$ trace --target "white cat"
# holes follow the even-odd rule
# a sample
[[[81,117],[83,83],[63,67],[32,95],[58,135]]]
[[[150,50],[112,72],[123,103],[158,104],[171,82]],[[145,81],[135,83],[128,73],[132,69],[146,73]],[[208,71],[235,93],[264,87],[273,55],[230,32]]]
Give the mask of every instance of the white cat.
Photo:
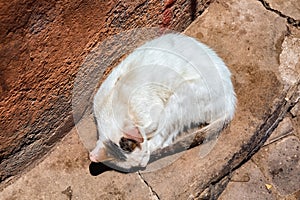
[[[145,167],[149,161],[151,153],[157,150],[171,145],[179,134],[184,134],[188,128],[206,125],[205,129],[212,132],[221,128],[233,118],[236,101],[235,93],[230,78],[231,74],[224,63],[213,50],[193,38],[179,34],[167,34],[146,43],[136,49],[114,69],[101,86],[94,97],[94,115],[97,122],[98,134],[98,139],[96,147],[90,154],[90,160],[94,162],[105,162],[122,170],[129,170],[133,168]]]

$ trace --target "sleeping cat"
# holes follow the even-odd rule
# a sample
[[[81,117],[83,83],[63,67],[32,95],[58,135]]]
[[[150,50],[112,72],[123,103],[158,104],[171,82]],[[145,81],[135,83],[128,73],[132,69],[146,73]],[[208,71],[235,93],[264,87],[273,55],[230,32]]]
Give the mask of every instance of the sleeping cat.
[[[181,34],[166,34],[146,43],[135,50],[115,68],[99,88],[94,98],[93,105],[94,115],[97,123],[98,135],[97,145],[90,154],[90,160],[94,162],[104,162],[123,170],[128,171],[132,168],[146,167],[153,152],[171,145],[179,135],[187,132],[192,126],[205,124],[204,130],[213,132],[220,129],[230,122],[234,115],[236,100],[235,94],[231,80],[230,72],[224,63],[213,50],[195,39]]]

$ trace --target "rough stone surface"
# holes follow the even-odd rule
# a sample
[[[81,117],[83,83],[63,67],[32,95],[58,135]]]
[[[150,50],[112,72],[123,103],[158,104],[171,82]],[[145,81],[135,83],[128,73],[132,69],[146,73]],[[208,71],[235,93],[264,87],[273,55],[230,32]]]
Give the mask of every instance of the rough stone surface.
[[[299,116],[300,110],[300,103],[299,102],[290,110],[292,111],[290,111],[293,117]]]
[[[142,27],[158,26],[182,31],[205,9],[210,1],[201,0],[197,1],[168,1],[164,2],[156,0],[150,1],[137,0],[131,1],[71,1],[67,0],[59,1],[27,1],[17,0],[15,1],[0,1],[0,8],[0,62],[0,140],[0,182],[17,173],[49,150],[53,144],[65,135],[73,126],[73,122],[71,110],[71,101],[73,84],[76,73],[86,56],[95,45],[107,37],[125,30]]]
[[[96,177],[89,174],[89,162],[87,156],[87,152],[79,141],[79,139],[75,129],[71,133],[66,136],[60,144],[56,146],[50,154],[39,164],[32,170],[29,173],[25,174],[12,185],[8,186],[1,194],[1,200],[22,199],[26,200],[35,199],[97,199],[101,200],[116,199],[151,199],[152,195],[148,188],[136,174],[122,174],[115,172],[108,172]]]
[[[197,198],[202,191],[209,185],[211,180],[217,180],[220,175],[230,168],[236,165],[246,156],[241,149],[252,149],[251,144],[255,144],[254,141],[247,145],[257,128],[262,124],[265,119],[272,111],[272,107],[283,92],[283,85],[278,74],[279,64],[278,58],[281,51],[281,45],[287,32],[285,20],[268,11],[262,6],[260,2],[250,1],[216,1],[184,32],[187,34],[193,36],[212,47],[226,62],[233,74],[233,80],[237,95],[238,101],[238,106],[236,115],[229,128],[219,137],[218,142],[213,150],[205,158],[199,158],[199,148],[192,149],[173,164],[157,172],[146,174],[144,176],[147,181],[162,199],[176,199]],[[178,187],[168,187],[168,183],[173,183],[176,182]],[[195,170],[202,173],[195,174]],[[254,30],[267,30],[265,31],[252,31]],[[258,135],[254,138],[262,137]]]
[[[293,126],[292,122],[290,118],[286,117],[281,121],[276,129],[268,139],[264,145],[267,145],[280,139],[287,136],[287,135],[292,134],[294,129]]]
[[[297,0],[282,1],[280,0],[266,0],[270,5],[270,7],[274,9],[279,11],[285,15],[289,16],[297,20],[300,20],[300,2]]]
[[[244,165],[240,168],[236,170],[230,180],[226,189],[222,194],[219,199],[222,200],[238,200],[242,199],[244,200],[261,199],[270,200],[275,199],[275,195],[266,187],[266,184],[270,184],[269,183],[260,170],[251,160]]]
[[[271,144],[265,147],[258,153],[254,156],[254,160],[271,183],[270,184],[274,186],[279,193],[280,196],[284,196],[298,191],[300,188],[299,184],[300,180],[300,142],[298,138],[294,136],[290,136],[279,141]]]
[[[193,36],[212,47],[224,60],[232,72],[234,86],[237,94],[238,104],[236,115],[229,127],[221,134],[213,150],[203,158],[198,155],[206,147],[200,146],[187,151],[176,161],[170,165],[155,172],[147,173],[120,174],[114,171],[108,171],[93,177],[89,172],[87,154],[74,130],[39,164],[1,192],[0,196],[6,199],[34,199],[38,198],[49,199],[185,199],[216,199],[225,188],[222,198],[227,199],[236,195],[247,198],[260,199],[300,199],[299,179],[299,136],[300,118],[288,111],[299,99],[296,86],[299,73],[299,58],[295,60],[299,47],[297,42],[300,37],[300,33],[298,29],[291,26],[284,17],[280,16],[276,13],[266,9],[260,1],[234,0],[219,0],[212,3],[184,32],[188,35]],[[89,38],[83,38],[87,43],[84,51],[80,51],[81,59],[102,38],[132,24],[134,20],[125,20],[126,12],[121,3],[114,6],[112,2],[110,12],[116,7],[124,12],[112,12],[120,22],[110,21],[107,32],[99,34],[94,34]],[[180,13],[180,8],[175,12],[164,9],[161,25],[171,22],[175,24],[174,20],[170,20],[170,13]],[[296,82],[286,81],[281,70],[288,70],[293,67]],[[273,131],[281,120],[282,121],[275,132],[275,140],[258,151],[259,148]],[[276,137],[287,130],[294,130],[286,137],[280,138]],[[174,1],[165,1],[166,8],[175,6]],[[257,150],[258,152],[251,161],[246,162]],[[272,187],[267,190],[266,184]],[[49,185],[49,180],[55,184]],[[69,73],[69,67],[65,73]],[[126,26],[121,27],[124,22]],[[118,22],[120,26],[114,24]]]
[[[299,99],[297,104],[290,110],[292,122],[295,130],[294,134],[299,138],[300,138],[300,116],[299,118],[300,114],[300,85],[298,88],[298,95]],[[300,73],[300,70],[299,71]]]
[[[285,37],[285,38],[282,45],[282,51],[279,58],[280,60],[280,64],[279,68],[280,74],[282,78],[286,83],[291,85],[297,83],[298,80],[299,82],[300,72],[300,61],[299,63],[300,57],[300,38],[295,37],[291,35],[292,36]]]

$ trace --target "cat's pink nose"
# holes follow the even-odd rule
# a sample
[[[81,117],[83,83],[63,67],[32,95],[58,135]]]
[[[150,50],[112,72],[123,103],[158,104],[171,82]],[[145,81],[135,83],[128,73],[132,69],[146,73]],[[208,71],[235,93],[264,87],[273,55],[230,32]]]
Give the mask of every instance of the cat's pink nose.
[[[97,155],[96,155],[93,153],[91,151],[89,157],[91,161],[96,163],[100,161],[97,159]]]

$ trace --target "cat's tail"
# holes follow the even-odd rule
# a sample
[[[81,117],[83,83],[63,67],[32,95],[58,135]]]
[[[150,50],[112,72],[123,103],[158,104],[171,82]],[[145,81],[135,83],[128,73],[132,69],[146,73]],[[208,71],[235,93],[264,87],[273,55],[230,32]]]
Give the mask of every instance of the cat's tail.
[[[198,131],[196,131],[192,134],[194,134],[194,138],[189,148],[191,148],[195,146],[200,145],[200,151],[199,153],[200,157],[205,157],[213,148],[217,142],[218,137],[222,131],[226,128],[230,121],[230,120],[227,119],[223,117],[214,121],[210,124],[202,128]]]
[[[171,155],[194,147],[200,145],[200,156],[203,157],[207,155],[212,149],[216,143],[219,135],[225,127],[229,124],[230,120],[223,117],[222,117],[203,127],[199,129],[195,129],[191,132],[175,140],[173,144],[166,147],[162,149],[159,149],[153,152],[150,159],[150,163],[162,157]]]

